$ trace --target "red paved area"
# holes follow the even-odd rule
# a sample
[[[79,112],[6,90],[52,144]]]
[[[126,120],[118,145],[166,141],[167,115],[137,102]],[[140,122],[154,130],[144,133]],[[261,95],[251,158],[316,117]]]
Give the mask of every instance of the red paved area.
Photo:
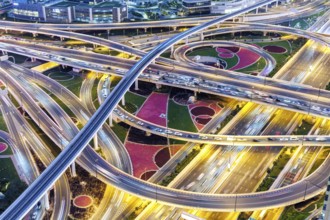
[[[171,156],[175,155],[181,148],[183,145],[172,145],[171,144],[170,149]]]
[[[93,203],[93,199],[89,196],[85,195],[82,195],[75,197],[73,201],[74,206],[75,206],[79,208],[86,208],[92,205]]]
[[[287,49],[283,47],[274,45],[270,45],[268,46],[264,46],[263,49],[271,53],[276,53],[280,54],[288,52],[287,51]]]
[[[147,171],[153,171],[158,170],[158,168],[154,162],[154,157],[158,151],[164,148],[163,146],[151,145],[147,145],[135,143],[127,141],[125,144],[126,149],[127,149],[130,156],[133,167],[133,175],[136,177],[141,177],[142,174]]]
[[[191,115],[193,121],[198,130],[200,130],[211,120],[214,115],[218,113],[221,109],[222,108],[218,106],[216,102],[212,101],[197,101],[196,103],[188,105]]]
[[[217,47],[219,48],[216,48],[217,53],[218,51],[218,56],[221,58],[232,58],[234,57],[234,53],[230,50],[226,48],[221,47]]]
[[[167,122],[166,115],[167,112],[168,94],[158,93],[153,92],[144,103],[137,115],[139,117],[150,122],[154,123],[159,125],[166,126]]]
[[[146,172],[142,174],[141,174],[140,178],[143,180],[147,180],[157,172],[155,171],[148,171]]]
[[[158,151],[154,158],[154,160],[156,164],[158,167],[162,167],[170,158],[171,157],[170,152],[168,148],[169,147],[166,147]]]
[[[242,69],[254,64],[256,62],[260,59],[260,56],[257,54],[256,53],[244,48],[240,48],[240,50],[235,54],[238,56],[239,60],[237,64],[231,68],[229,69],[231,70],[235,70]]]
[[[0,143],[0,153],[1,153],[7,150],[7,148],[8,148],[6,144],[2,143]]]

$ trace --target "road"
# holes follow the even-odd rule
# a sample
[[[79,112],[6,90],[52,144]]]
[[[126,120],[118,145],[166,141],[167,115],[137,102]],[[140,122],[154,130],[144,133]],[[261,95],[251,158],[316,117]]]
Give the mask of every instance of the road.
[[[269,1],[263,1],[260,3],[252,6],[240,11],[227,15],[193,28],[165,42],[157,47],[139,61],[125,76],[92,117],[90,121],[85,126],[54,161],[28,189],[2,214],[1,218],[19,218],[25,215],[31,206],[33,206],[60,176],[64,173],[66,168],[78,157],[88,143],[97,132],[102,125],[108,118],[112,111],[130,86],[137,78],[139,74],[148,66],[154,57],[159,55],[165,51],[168,47],[177,41],[193,33],[240,14],[258,7],[269,4]],[[168,189],[143,182],[128,176],[110,165],[109,170],[97,170],[100,172],[108,173],[110,178],[117,187],[119,186],[130,192],[135,193],[144,194],[145,197],[154,198],[155,193],[160,201],[168,203],[193,207],[201,207],[201,205],[205,208],[212,209],[218,206],[229,206],[233,209],[240,209],[241,206],[256,209],[256,205],[262,200],[263,206],[272,199],[272,204],[265,205],[268,207],[280,203],[288,203],[288,199],[295,202],[300,199],[304,199],[305,195],[310,196],[316,193],[315,185],[326,182],[326,179],[319,170],[309,177],[315,177],[309,181],[318,181],[314,183],[308,188],[306,184],[297,183],[273,193],[269,191],[265,193],[257,193],[258,200],[251,203],[253,195],[238,195],[220,199],[218,195],[207,195],[193,193],[193,195],[185,192],[172,190],[175,194],[170,194]],[[293,194],[291,191],[293,186],[300,190]],[[301,194],[303,187],[307,188],[307,192]],[[105,164],[105,160],[99,161]],[[321,190],[318,188],[317,193]],[[15,207],[15,212],[12,208]]]

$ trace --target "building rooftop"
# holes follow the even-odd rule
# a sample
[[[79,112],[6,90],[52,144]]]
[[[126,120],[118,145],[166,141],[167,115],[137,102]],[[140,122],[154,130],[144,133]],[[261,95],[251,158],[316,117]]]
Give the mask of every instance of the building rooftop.
[[[122,4],[120,2],[114,1],[110,1],[112,2],[103,2],[99,4],[93,6],[94,8],[98,8],[113,7],[120,7]]]
[[[79,4],[79,2],[75,2],[63,1],[64,2],[60,2],[53,5],[52,4],[52,8],[53,6],[58,7],[65,7],[74,6]]]

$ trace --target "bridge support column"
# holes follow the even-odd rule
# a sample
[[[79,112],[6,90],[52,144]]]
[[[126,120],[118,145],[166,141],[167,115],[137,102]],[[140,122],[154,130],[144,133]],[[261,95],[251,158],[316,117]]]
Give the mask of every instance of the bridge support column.
[[[187,36],[185,39],[185,44],[188,44],[189,42],[189,40]]]
[[[163,86],[161,84],[156,84],[156,89],[159,89]]]
[[[112,114],[110,114],[109,119],[109,126],[112,127],[113,127],[113,121],[112,116],[113,118]]]
[[[93,140],[94,142],[94,149],[97,150],[99,149],[98,140],[97,132],[94,136]]]
[[[256,8],[256,14],[258,14],[259,10],[259,8]]]
[[[175,31],[177,30],[177,27],[176,26],[172,27],[174,32]]]
[[[218,30],[220,28],[220,24],[218,24],[216,26]]]
[[[46,192],[44,196],[44,199],[45,209],[48,210],[50,209],[49,199],[48,192]]]
[[[147,32],[147,28],[144,28],[144,32],[146,33]]]
[[[8,29],[5,29],[5,33],[8,34]]]
[[[125,96],[124,95],[122,99],[121,102],[122,100],[122,105],[125,106]]]
[[[197,98],[197,91],[194,91],[194,97]]]
[[[76,168],[75,163],[74,161],[71,165],[71,171],[72,177],[73,177],[77,176],[76,172]]]
[[[150,136],[152,134],[150,132],[146,131],[146,136]]]
[[[265,8],[265,12],[268,12],[268,5],[266,5]]]
[[[204,35],[202,31],[200,34],[200,41],[203,41],[204,39]]]
[[[138,83],[138,79],[136,79],[135,82],[135,90],[139,90]]]
[[[37,33],[33,33],[33,36],[34,38],[38,36],[38,34]]]
[[[63,41],[64,39],[64,37],[60,37],[60,41]]]
[[[275,7],[278,7],[278,1],[276,1]]]
[[[266,36],[267,34],[267,32],[265,30],[263,33],[263,36]]]
[[[173,58],[174,50],[174,46],[172,44],[171,48],[171,52],[170,57]]]

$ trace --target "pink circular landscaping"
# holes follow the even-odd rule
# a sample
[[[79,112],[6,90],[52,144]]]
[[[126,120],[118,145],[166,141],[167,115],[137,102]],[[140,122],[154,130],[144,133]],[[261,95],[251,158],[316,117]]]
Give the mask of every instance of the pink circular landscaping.
[[[75,197],[73,201],[74,206],[78,207],[79,208],[87,208],[93,204],[93,199],[89,196],[85,195],[81,195],[76,197]]]
[[[8,148],[6,144],[2,143],[0,143],[0,153],[1,153],[7,150],[7,148]]]
[[[141,179],[146,181],[147,180],[157,172],[155,171],[147,171],[143,173],[143,175],[142,173],[140,177]]]
[[[268,46],[264,46],[263,49],[271,53],[279,53],[277,54],[285,53],[287,52],[286,48],[279,46],[270,45]]]
[[[234,57],[234,53],[230,50],[225,48],[219,47],[217,47],[216,50],[218,52],[218,56],[221,58],[232,58]]]
[[[161,167],[170,159],[171,155],[170,157],[170,152],[168,147],[164,148],[157,152],[157,153],[154,158],[154,160],[156,164],[159,167]]]
[[[234,56],[234,54],[232,53],[218,53],[218,56],[221,58],[233,58]]]
[[[215,114],[215,111],[211,108],[204,106],[198,106],[190,110],[191,114],[195,116],[205,115],[212,116]]]
[[[210,117],[206,118],[202,117],[197,117],[196,116],[195,121],[200,124],[205,125],[213,118]]]

